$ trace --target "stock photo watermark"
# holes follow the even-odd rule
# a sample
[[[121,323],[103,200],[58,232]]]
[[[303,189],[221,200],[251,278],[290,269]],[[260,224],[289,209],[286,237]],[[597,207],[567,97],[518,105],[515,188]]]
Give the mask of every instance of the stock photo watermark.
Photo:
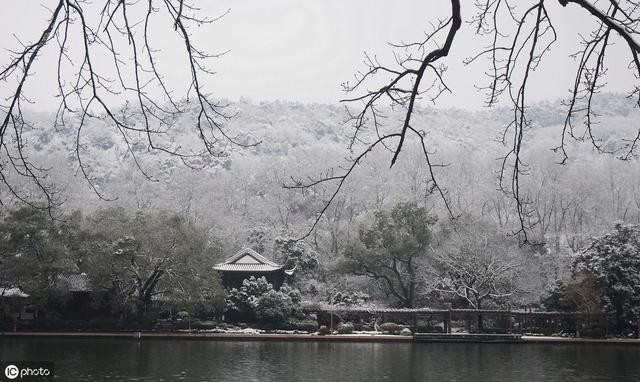
[[[1,379],[3,381],[33,381],[53,379],[54,373],[54,366],[53,362],[43,361],[16,361],[14,362],[4,362],[0,363],[0,370],[2,370]]]

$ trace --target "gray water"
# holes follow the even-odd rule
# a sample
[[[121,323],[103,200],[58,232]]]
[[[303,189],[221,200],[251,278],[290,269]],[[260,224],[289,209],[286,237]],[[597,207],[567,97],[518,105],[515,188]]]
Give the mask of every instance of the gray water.
[[[264,342],[229,342],[174,340],[40,339],[5,339],[0,339],[0,361],[33,360],[54,361],[57,380],[64,381],[321,381],[325,382],[354,381],[579,381],[640,381],[640,347],[607,345],[527,345],[505,344],[435,344]]]

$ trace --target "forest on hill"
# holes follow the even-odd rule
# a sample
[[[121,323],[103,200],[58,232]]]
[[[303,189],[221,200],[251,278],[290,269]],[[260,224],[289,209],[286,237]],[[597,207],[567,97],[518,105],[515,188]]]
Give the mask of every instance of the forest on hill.
[[[331,182],[297,191],[284,188],[299,179],[314,179],[339,170],[349,159],[350,126],[343,124],[347,114],[341,106],[282,102],[253,102],[244,98],[226,107],[233,116],[225,129],[251,146],[225,148],[229,155],[196,159],[186,165],[178,158],[148,149],[143,134],[128,133],[129,150],[115,130],[104,128],[108,121],[95,119],[82,130],[79,150],[99,197],[79,171],[72,123],[55,131],[43,127],[50,116],[41,113],[24,135],[25,148],[31,161],[49,169],[49,178],[58,188],[65,201],[55,212],[74,222],[75,237],[106,237],[98,221],[112,216],[126,222],[148,216],[149,225],[162,218],[198,232],[199,243],[196,265],[206,268],[196,273],[203,276],[211,265],[235,253],[240,247],[251,247],[268,257],[287,261],[287,253],[306,253],[314,267],[297,282],[306,300],[333,303],[336,295],[364,296],[369,303],[409,306],[441,304],[445,296],[459,298],[459,286],[448,283],[453,268],[503,264],[501,284],[482,305],[535,303],[570,278],[575,255],[595,238],[613,230],[616,223],[640,224],[640,162],[636,159],[623,161],[616,158],[617,145],[639,128],[640,112],[625,96],[608,95],[598,98],[600,143],[613,154],[596,153],[590,143],[579,139],[567,143],[568,160],[563,164],[557,148],[564,121],[562,111],[550,103],[537,104],[528,111],[533,124],[526,139],[522,158],[527,167],[520,190],[530,209],[526,217],[533,245],[522,246],[517,235],[518,223],[513,199],[500,190],[497,175],[506,149],[499,136],[505,123],[505,110],[478,111],[426,108],[415,110],[414,124],[437,150],[432,157],[442,166],[435,169],[456,220],[452,218],[434,187],[416,142],[409,141],[397,164],[390,169],[390,154],[382,149],[366,156],[311,232],[314,221],[333,191]],[[390,260],[415,265],[415,270],[402,269],[402,281],[409,274],[410,284],[386,282],[365,269],[368,261],[382,261],[373,265],[384,268],[386,258],[378,259],[375,254],[420,253],[416,258]],[[169,139],[187,150],[198,138],[188,134],[193,115],[187,113],[178,119]],[[82,272],[92,261],[77,261],[70,267]],[[5,222],[29,213],[4,212]],[[308,234],[293,247],[284,244]],[[390,118],[401,118],[402,114],[391,111]],[[576,127],[575,135],[579,138],[584,134]],[[23,192],[29,193],[29,183],[25,183]],[[383,238],[405,238],[397,242]],[[463,305],[474,306],[469,298]]]

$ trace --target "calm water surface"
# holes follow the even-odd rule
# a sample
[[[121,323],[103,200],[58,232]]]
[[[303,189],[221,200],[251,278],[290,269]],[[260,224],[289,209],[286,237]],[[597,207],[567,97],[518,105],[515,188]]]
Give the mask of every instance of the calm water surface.
[[[55,362],[56,379],[62,381],[321,381],[502,381],[640,381],[640,348],[633,346],[472,344],[311,343],[263,342],[229,342],[166,340],[154,340],[16,339],[0,339],[0,360],[46,360]]]

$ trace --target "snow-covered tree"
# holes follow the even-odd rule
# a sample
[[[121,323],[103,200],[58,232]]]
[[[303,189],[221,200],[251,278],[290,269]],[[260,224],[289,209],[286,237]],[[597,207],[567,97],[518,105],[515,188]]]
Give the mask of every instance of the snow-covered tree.
[[[601,305],[603,310],[614,313],[620,333],[630,328],[630,322],[634,322],[639,318],[640,310],[640,225],[629,225],[617,224],[614,231],[597,238],[585,249],[578,254],[574,260],[573,266],[576,272],[588,272],[592,274],[603,291]]]
[[[418,287],[421,282],[420,276],[421,268],[431,252],[432,236],[431,227],[436,223],[437,217],[429,214],[426,209],[414,203],[399,203],[390,211],[380,211],[375,214],[374,222],[369,226],[362,227],[359,237],[359,241],[351,243],[344,252],[344,257],[340,263],[341,270],[354,275],[372,278],[403,307],[413,307],[416,301]]]
[[[216,292],[223,289],[215,286],[220,280],[211,279],[211,267],[216,259],[202,231],[179,216],[165,213],[160,213],[152,215],[139,213],[131,214],[122,209],[108,209],[97,212],[92,218],[90,224],[93,234],[89,239],[93,244],[93,252],[86,265],[87,272],[96,287],[112,291],[116,297],[116,302],[132,310],[139,315],[147,311],[156,295],[168,300],[185,299],[191,301],[201,294],[202,300],[211,299]]]
[[[488,308],[489,303],[505,303],[515,298],[522,290],[523,255],[517,241],[502,234],[495,227],[479,221],[460,220],[453,223],[455,227],[449,231],[444,239],[445,243],[437,252],[431,274],[434,281],[433,289],[446,295],[461,299],[471,308],[476,309]],[[482,317],[478,315],[478,329],[482,330]]]
[[[53,221],[46,211],[25,206],[20,208],[4,211],[0,216],[0,288],[6,288],[17,287],[28,293],[56,288],[61,275],[79,271],[76,262],[71,253],[70,246],[74,241],[73,236],[77,233],[75,224],[80,215],[74,214],[62,220]]]
[[[256,319],[266,323],[280,324],[299,312],[301,299],[300,293],[295,289],[284,285],[277,292],[273,287],[264,277],[256,278],[252,276],[248,279],[245,279],[241,287],[232,289],[226,299],[226,307],[227,317],[233,320],[247,320],[252,321]]]

